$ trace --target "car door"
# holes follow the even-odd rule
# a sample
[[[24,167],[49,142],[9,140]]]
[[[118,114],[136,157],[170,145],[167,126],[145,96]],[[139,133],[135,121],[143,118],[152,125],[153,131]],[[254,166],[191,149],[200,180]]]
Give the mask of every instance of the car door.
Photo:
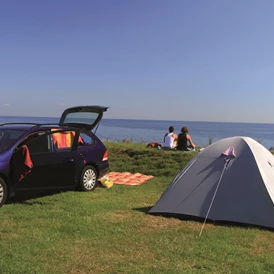
[[[64,136],[69,135],[74,137],[75,132],[71,130],[62,130],[57,132],[46,132],[42,133],[36,138],[26,143],[28,148],[33,167],[16,186],[16,190],[41,189],[54,189],[72,187],[75,183],[75,161],[77,157],[76,151],[73,145],[75,141],[72,139],[66,147],[58,147],[58,144],[54,143],[57,135]]]
[[[24,190],[45,188],[50,180],[51,166],[50,156],[52,151],[51,147],[50,136],[45,132],[41,132],[37,133],[33,133],[27,136],[23,141],[16,149],[13,156],[12,161],[12,167],[13,181],[15,185],[16,190]],[[28,159],[25,157],[28,156]],[[25,161],[28,160],[28,163]]]
[[[69,129],[67,130],[60,130],[56,131],[51,134],[51,138],[53,146],[53,153],[52,151],[53,156],[51,160],[52,168],[51,173],[54,181],[54,185],[62,188],[75,186],[77,184],[78,176],[77,176],[80,171],[79,163],[83,163],[83,155],[77,151],[78,143],[79,130],[73,130]]]

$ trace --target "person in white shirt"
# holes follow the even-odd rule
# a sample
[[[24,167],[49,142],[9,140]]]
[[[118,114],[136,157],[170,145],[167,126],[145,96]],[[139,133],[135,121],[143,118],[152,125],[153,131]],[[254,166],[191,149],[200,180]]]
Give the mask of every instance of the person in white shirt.
[[[164,141],[163,148],[169,148],[171,149],[176,148],[177,144],[177,141],[178,137],[174,132],[174,128],[175,127],[171,126],[169,128],[169,133],[166,133],[164,136]]]

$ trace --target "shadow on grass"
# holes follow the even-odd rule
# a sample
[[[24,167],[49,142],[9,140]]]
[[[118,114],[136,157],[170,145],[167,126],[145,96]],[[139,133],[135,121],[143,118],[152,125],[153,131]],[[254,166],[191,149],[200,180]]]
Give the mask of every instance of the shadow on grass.
[[[34,199],[51,196],[64,192],[68,191],[70,190],[53,190],[51,191],[36,192],[34,193],[18,194],[14,197],[10,197],[6,203],[7,204],[22,204],[31,206],[32,205],[37,204],[41,204],[42,205],[46,203]]]
[[[200,217],[193,216],[180,214],[170,214],[164,213],[166,214],[160,213],[149,213],[149,212],[152,207],[143,207],[139,208],[133,208],[133,210],[134,210],[148,214],[156,217],[159,216],[166,218],[173,218],[178,219],[182,221],[191,221],[203,224],[205,219]],[[210,224],[221,227],[225,227],[249,229],[256,229],[274,232],[274,228],[266,227],[257,225],[241,223],[239,222],[219,221],[215,221],[208,219],[207,218],[206,223],[206,224]]]
[[[133,210],[145,213],[148,213],[149,211],[152,207],[142,207],[140,208],[133,208]]]

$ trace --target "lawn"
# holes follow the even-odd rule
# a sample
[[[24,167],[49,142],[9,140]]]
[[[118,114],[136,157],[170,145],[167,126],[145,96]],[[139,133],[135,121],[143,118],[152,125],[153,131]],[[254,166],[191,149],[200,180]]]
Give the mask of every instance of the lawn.
[[[206,224],[202,236],[198,236],[203,223],[148,215],[148,210],[152,207],[180,169],[190,160],[193,154],[147,148],[144,144],[118,143],[106,142],[109,151],[110,165],[110,171],[118,171],[139,172],[156,177],[140,186],[129,186],[115,185],[109,189],[97,188],[94,192],[88,193],[72,191],[12,200],[0,209],[0,273],[20,274],[69,273],[201,273],[273,273],[274,265],[273,255],[274,245],[274,233],[270,231],[250,228]]]

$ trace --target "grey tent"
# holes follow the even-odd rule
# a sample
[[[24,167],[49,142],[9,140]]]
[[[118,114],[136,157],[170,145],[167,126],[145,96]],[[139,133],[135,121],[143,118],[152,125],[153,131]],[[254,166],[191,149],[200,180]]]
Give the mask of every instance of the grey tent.
[[[214,143],[203,150],[193,157],[190,161],[176,176],[157,202],[148,213],[153,214],[168,215],[170,214],[195,217],[217,221],[233,222],[270,228],[274,228],[274,156],[264,147],[256,141],[248,137],[229,137]]]

